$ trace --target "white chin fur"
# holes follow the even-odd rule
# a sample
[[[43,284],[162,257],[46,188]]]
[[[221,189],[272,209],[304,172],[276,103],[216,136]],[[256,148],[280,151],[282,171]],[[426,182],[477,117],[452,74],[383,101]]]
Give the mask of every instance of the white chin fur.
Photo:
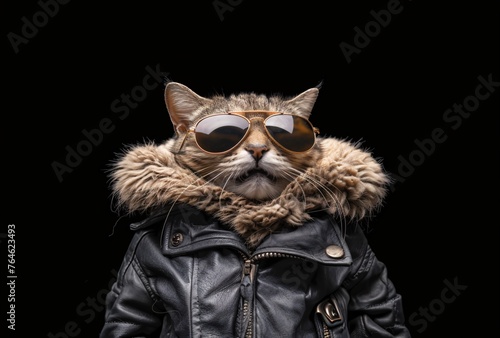
[[[271,150],[259,161],[259,167],[277,178],[271,179],[262,174],[259,174],[242,181],[238,179],[226,181],[227,183],[222,179],[218,183],[226,190],[253,200],[267,200],[275,198],[279,196],[289,182],[280,176],[279,173],[284,171],[283,162],[279,160],[275,152]],[[240,169],[239,175],[248,170],[255,169],[256,167],[254,158],[246,151],[242,151],[229,163],[231,167],[236,167]],[[222,169],[227,170],[227,168]]]
[[[252,178],[244,182],[230,181],[224,189],[243,196],[249,199],[260,200],[264,200],[271,199],[277,197],[281,193],[285,186],[287,182],[280,182],[280,180],[277,182],[273,182],[264,176]]]

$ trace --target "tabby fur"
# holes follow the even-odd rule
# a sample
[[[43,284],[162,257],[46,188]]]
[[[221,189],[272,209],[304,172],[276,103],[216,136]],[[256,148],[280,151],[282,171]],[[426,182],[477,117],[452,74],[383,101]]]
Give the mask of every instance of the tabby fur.
[[[168,210],[175,204],[186,203],[213,216],[239,234],[246,242],[249,248],[254,248],[269,234],[278,232],[284,227],[298,227],[311,218],[311,213],[324,210],[343,221],[358,221],[372,215],[382,205],[390,181],[381,164],[368,150],[362,148],[361,144],[333,137],[318,136],[314,147],[306,153],[291,154],[262,139],[263,132],[256,132],[255,138],[250,137],[229,154],[220,155],[208,154],[197,147],[189,130],[198,119],[209,114],[239,111],[260,110],[284,112],[309,118],[320,88],[312,88],[292,98],[285,98],[278,95],[269,96],[252,93],[233,94],[228,97],[217,95],[207,98],[200,96],[184,85],[171,81],[166,87],[165,100],[176,135],[158,145],[152,142],[128,146],[113,164],[111,175],[113,193],[118,206],[130,212],[150,212],[160,209]],[[266,157],[273,158],[266,169],[271,176],[278,176],[283,166],[293,166],[294,170],[288,171],[280,177],[272,179],[259,175],[260,188],[239,190],[237,177],[257,164],[247,149],[255,139],[265,143],[267,151],[259,162]],[[259,126],[251,126],[258,131]],[[259,194],[263,189],[267,194]],[[237,168],[243,166],[245,170]]]

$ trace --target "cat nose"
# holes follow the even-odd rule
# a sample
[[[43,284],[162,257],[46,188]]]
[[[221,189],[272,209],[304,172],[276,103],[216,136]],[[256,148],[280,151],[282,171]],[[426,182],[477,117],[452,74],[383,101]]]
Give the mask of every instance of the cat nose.
[[[263,154],[269,150],[267,146],[265,145],[256,145],[248,144],[250,145],[245,146],[245,150],[246,150],[254,157],[256,161],[258,161],[262,158]]]

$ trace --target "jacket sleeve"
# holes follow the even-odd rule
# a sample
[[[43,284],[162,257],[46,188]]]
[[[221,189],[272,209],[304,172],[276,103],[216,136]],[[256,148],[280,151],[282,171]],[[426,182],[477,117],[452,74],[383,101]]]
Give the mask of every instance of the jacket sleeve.
[[[349,314],[348,325],[351,336],[356,337],[372,337],[387,338],[391,337],[404,338],[410,337],[410,333],[405,324],[401,296],[397,293],[393,284],[389,278],[387,268],[375,255],[371,249],[361,228],[357,227],[347,234],[346,240],[353,257],[353,269],[350,278],[345,281],[344,286],[350,294],[348,309]]]
[[[162,323],[162,318],[155,309],[156,304],[154,294],[142,269],[135,255],[139,241],[137,233],[130,245],[121,265],[116,281],[112,287],[106,298],[106,303],[105,322],[102,330],[100,334],[100,338],[132,338],[151,338],[158,337],[158,331]]]

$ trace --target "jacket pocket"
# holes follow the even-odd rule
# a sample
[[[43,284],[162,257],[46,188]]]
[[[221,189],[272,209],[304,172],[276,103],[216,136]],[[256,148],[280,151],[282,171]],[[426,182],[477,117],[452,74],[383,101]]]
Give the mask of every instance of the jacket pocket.
[[[323,300],[316,306],[315,321],[316,326],[319,337],[326,338],[349,338],[350,336],[347,330],[346,321],[347,323],[347,304],[349,300],[349,296],[347,292],[344,288],[340,288],[340,289]]]

